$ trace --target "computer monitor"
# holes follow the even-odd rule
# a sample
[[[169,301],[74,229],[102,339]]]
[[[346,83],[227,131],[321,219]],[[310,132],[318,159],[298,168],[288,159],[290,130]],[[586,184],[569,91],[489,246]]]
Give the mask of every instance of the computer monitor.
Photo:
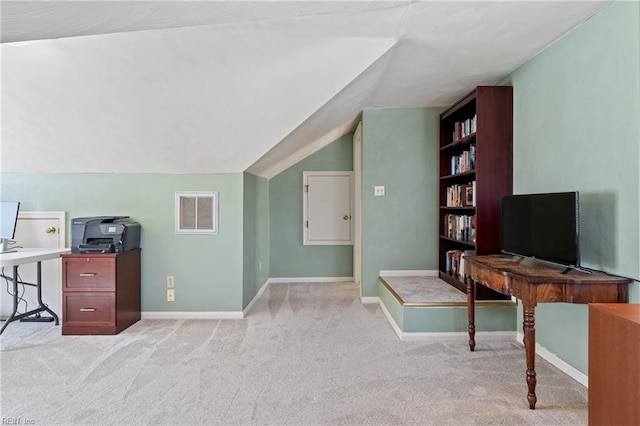
[[[20,202],[14,201],[0,201],[0,253],[7,253],[15,251],[8,248],[8,242],[14,238],[17,221]]]

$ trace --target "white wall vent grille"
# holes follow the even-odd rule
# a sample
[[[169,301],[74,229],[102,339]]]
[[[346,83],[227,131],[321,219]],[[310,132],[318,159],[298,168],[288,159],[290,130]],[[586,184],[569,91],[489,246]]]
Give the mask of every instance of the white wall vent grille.
[[[218,234],[218,192],[190,191],[179,191],[175,193],[175,232],[178,234]]]

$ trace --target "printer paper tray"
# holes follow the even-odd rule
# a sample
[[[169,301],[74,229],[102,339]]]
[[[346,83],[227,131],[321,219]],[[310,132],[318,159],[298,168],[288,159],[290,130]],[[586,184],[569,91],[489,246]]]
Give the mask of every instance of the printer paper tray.
[[[111,244],[107,246],[98,245],[94,245],[80,244],[77,250],[81,253],[115,253],[115,245]]]

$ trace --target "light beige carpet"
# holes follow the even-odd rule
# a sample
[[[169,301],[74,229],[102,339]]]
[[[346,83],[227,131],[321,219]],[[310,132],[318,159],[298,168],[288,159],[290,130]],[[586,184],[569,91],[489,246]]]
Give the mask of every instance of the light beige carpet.
[[[273,284],[267,289],[245,320],[141,321],[117,336],[60,336],[60,327],[38,323],[12,323],[0,338],[1,354],[0,416],[38,424],[297,424],[457,425],[462,424],[587,424],[587,389],[538,357],[538,409],[529,411],[526,399],[525,361],[522,347],[515,342],[478,342],[476,353],[469,352],[466,344],[400,342],[377,305],[361,305],[357,287],[350,283],[327,284]]]
[[[466,305],[467,299],[466,294],[453,287],[438,277],[422,276],[407,277],[403,276],[382,276],[384,280],[402,300],[405,303],[458,303]]]

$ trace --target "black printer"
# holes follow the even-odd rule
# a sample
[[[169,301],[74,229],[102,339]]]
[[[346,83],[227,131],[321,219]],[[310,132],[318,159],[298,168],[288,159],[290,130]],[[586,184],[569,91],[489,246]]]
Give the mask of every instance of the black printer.
[[[140,232],[141,228],[140,224],[129,219],[129,216],[97,216],[93,217],[74,218],[70,221],[72,226],[71,247],[71,253],[119,253],[140,248]]]

